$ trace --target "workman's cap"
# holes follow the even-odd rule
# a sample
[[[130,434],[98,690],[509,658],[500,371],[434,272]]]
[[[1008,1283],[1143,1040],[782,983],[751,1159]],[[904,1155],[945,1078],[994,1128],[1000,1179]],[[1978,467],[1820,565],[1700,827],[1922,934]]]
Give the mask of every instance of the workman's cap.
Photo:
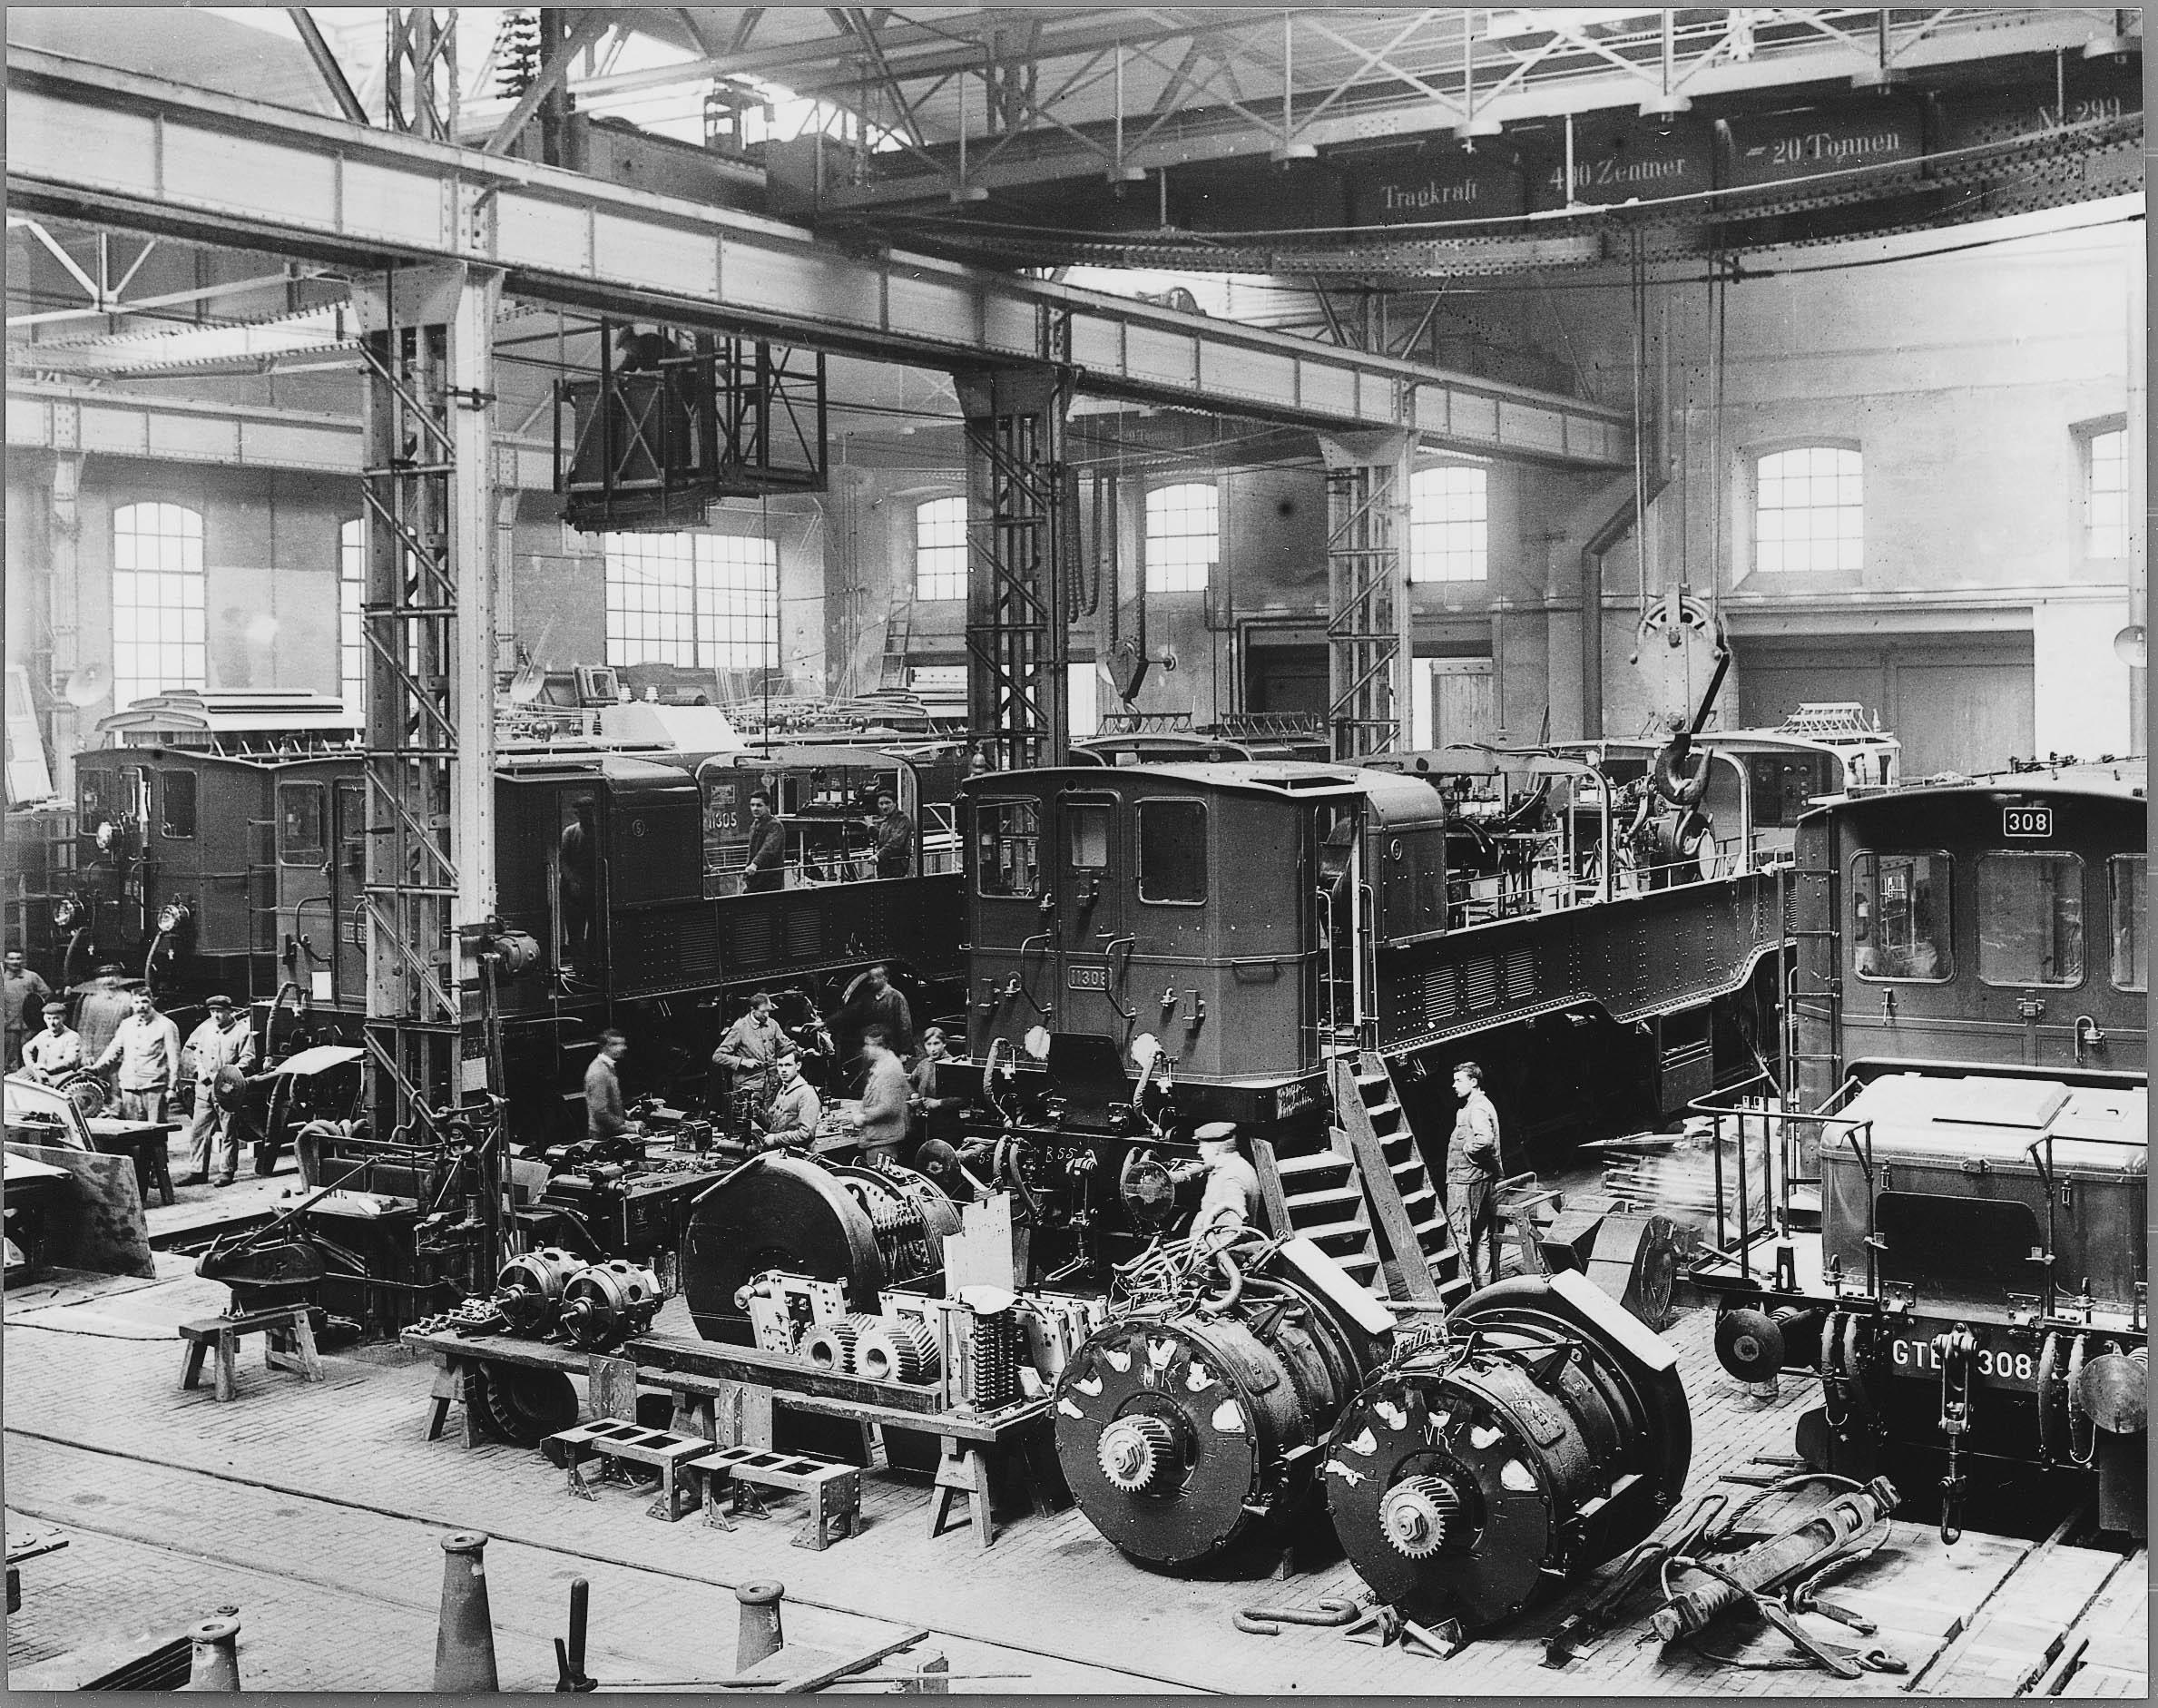
[[[45,1000],[42,1005],[43,1011],[49,1013],[54,1010],[65,1011],[66,1001],[61,996],[53,996]]]
[[[752,994],[750,999],[752,1006],[773,1002],[774,998],[770,991],[759,990]]]
[[[1197,1143],[1203,1144],[1234,1143],[1237,1134],[1236,1124],[1230,1122],[1217,1122],[1202,1125],[1195,1130],[1194,1138]]]
[[[232,1008],[234,1005],[231,997],[223,995],[212,995],[205,999],[205,1007],[214,1010],[224,1010]]]

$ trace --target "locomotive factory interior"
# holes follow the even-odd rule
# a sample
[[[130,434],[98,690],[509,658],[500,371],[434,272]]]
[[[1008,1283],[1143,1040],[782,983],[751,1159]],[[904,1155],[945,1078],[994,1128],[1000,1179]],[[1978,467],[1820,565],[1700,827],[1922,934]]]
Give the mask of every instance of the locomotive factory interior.
[[[7,8],[4,1281],[0,1342],[9,1689],[1380,1696],[2147,1695],[2148,360],[2140,8],[10,6]]]

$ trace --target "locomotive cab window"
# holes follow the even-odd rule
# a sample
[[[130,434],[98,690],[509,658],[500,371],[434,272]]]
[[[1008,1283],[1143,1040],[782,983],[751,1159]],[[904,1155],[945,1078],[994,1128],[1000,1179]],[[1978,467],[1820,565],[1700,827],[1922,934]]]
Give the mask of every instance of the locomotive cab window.
[[[2002,851],[1983,854],[1977,866],[1980,977],[1986,984],[2012,987],[2074,987],[2084,979],[2083,862],[2079,857],[2067,853]]]
[[[1040,831],[1038,809],[1033,800],[985,800],[976,812],[979,892],[988,898],[1027,898],[1039,894]]]
[[[1159,905],[1202,905],[1207,900],[1207,808],[1202,800],[1142,800],[1137,809],[1139,855],[1139,899]]]
[[[1109,864],[1110,804],[1101,801],[1074,801],[1067,804],[1071,865],[1075,870],[1104,871]]]
[[[168,839],[191,839],[197,835],[197,775],[191,771],[175,770],[163,773],[161,781],[162,810],[162,834]]]
[[[1954,976],[1950,944],[1952,860],[1945,852],[1868,852],[1853,859],[1849,929],[1854,970],[1862,978],[1877,981],[1947,982]]]
[[[325,790],[319,783],[288,783],[278,786],[280,864],[289,866],[320,866],[327,859],[327,813]]]
[[[2107,864],[2111,904],[2112,982],[2117,989],[2141,992],[2148,989],[2146,911],[2147,855],[2115,855]]]

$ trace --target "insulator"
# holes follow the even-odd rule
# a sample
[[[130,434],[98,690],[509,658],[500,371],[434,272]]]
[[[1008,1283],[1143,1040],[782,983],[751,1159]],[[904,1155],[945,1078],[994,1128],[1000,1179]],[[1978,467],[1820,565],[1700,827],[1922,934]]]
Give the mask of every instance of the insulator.
[[[1342,1409],[1322,1457],[1321,1477],[1337,1532],[1354,1567],[1378,1595],[1425,1623],[1451,1619],[1472,1630],[1510,1617],[1555,1587],[1648,1536],[1679,1500],[1691,1458],[1691,1417],[1672,1350],[1581,1274],[1508,1281],[1480,1291],[1452,1314],[1453,1341],[1392,1362]]]
[[[914,1319],[888,1319],[863,1333],[856,1347],[857,1372],[868,1379],[917,1384],[935,1379],[941,1362],[936,1333],[925,1323]]]

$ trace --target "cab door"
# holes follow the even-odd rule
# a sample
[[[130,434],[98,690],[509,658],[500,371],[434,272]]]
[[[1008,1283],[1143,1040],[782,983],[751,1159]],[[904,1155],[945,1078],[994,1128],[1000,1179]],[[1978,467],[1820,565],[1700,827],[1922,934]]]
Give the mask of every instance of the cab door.
[[[1047,928],[1053,933],[1055,996],[1046,1000],[1057,1020],[1052,1029],[1116,1037],[1135,1009],[1128,987],[1133,942],[1129,930],[1129,879],[1123,803],[1117,793],[1083,790],[1064,791],[1055,802],[1056,823],[1053,844],[1058,867],[1051,880],[1057,905]]]
[[[365,954],[364,889],[367,829],[366,782],[363,779],[338,779],[333,796],[333,844],[335,861],[329,883],[336,914],[332,934],[333,986],[339,1006],[365,1006],[368,977]]]

